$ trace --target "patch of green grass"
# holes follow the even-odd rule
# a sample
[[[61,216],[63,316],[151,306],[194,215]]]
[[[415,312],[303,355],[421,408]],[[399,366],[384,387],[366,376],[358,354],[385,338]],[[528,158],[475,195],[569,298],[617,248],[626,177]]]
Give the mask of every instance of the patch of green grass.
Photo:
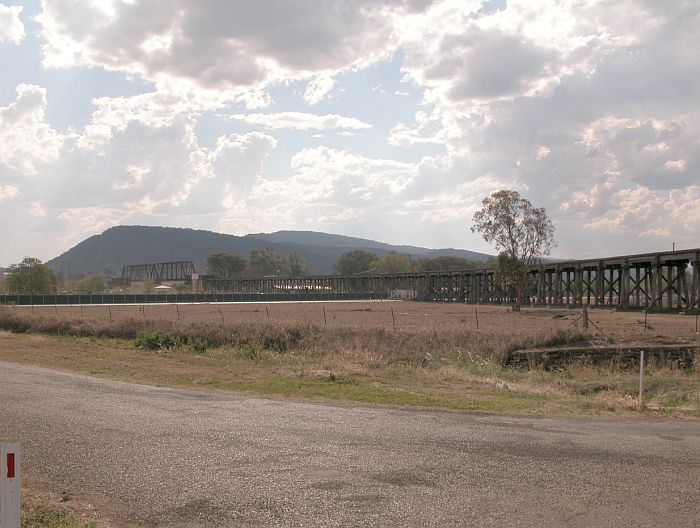
[[[537,414],[545,413],[554,400],[556,408],[560,406],[559,397],[544,394],[502,389],[482,389],[476,394],[453,392],[442,392],[428,388],[408,388],[388,384],[385,380],[375,381],[369,379],[332,373],[328,376],[318,377],[296,376],[267,376],[252,378],[238,378],[217,386],[226,390],[254,393],[280,397],[297,397],[338,401],[351,401],[372,404],[420,407],[492,412]]]
[[[33,508],[22,513],[21,528],[97,528],[96,522],[84,522],[70,513],[42,508]]]
[[[672,393],[668,395],[662,400],[661,405],[664,407],[671,407],[671,408],[684,406],[688,401],[687,395],[683,394]]]

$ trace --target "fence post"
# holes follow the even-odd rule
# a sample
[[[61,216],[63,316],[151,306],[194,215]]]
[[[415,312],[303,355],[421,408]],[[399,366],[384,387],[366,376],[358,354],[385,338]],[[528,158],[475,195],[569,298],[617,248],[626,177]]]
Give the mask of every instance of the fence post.
[[[20,506],[21,484],[21,447],[19,443],[13,444],[4,444],[0,445],[0,528],[20,528],[21,518]]]
[[[640,361],[639,384],[639,402],[640,410],[644,408],[643,394],[644,388],[644,352],[642,349],[640,352]]]

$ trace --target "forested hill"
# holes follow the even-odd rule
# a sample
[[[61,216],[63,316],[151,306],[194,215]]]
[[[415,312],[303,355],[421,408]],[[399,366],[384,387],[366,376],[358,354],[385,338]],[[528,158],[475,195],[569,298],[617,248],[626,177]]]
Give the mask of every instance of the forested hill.
[[[241,237],[202,230],[143,226],[116,226],[85,240],[47,263],[53,270],[58,271],[62,265],[67,274],[69,261],[71,275],[104,274],[108,276],[119,275],[123,265],[185,260],[193,261],[198,272],[206,273],[206,259],[210,254],[220,252],[232,253],[248,258],[252,250],[259,250],[271,245],[279,253],[287,254],[293,251],[302,256],[308,263],[313,273],[323,274],[331,272],[333,265],[343,253],[359,249],[370,251],[380,256],[392,251],[409,254],[414,258],[433,258],[439,256],[454,256],[479,261],[486,260],[490,255],[464,250],[454,249],[432,249],[409,246],[396,246],[365,239],[322,233],[302,231],[284,231],[268,234],[252,234]]]

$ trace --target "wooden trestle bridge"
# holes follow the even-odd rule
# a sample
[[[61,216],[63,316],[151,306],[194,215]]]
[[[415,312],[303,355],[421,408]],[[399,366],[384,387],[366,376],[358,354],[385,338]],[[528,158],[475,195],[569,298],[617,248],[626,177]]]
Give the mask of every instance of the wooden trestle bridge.
[[[529,269],[525,304],[538,305],[581,305],[676,311],[696,311],[700,309],[700,248],[686,250],[612,257],[597,259],[545,262]],[[346,276],[269,277],[258,279],[213,280],[207,277],[203,279],[203,289],[208,292],[261,293],[372,293],[431,301],[472,303],[477,304],[512,304],[515,299],[514,289],[493,267],[450,271],[374,274]]]

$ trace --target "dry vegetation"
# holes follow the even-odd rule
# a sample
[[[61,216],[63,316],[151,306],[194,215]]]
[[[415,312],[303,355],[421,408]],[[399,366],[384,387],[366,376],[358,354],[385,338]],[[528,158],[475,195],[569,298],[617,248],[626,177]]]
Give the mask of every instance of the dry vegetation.
[[[240,392],[276,398],[315,398],[331,401],[382,404],[537,415],[665,415],[700,419],[700,366],[697,358],[692,369],[680,369],[672,363],[648,362],[646,369],[645,409],[638,409],[638,371],[610,361],[597,364],[575,360],[557,370],[507,368],[506,360],[512,350],[570,344],[681,343],[700,344],[695,315],[650,314],[645,328],[643,313],[592,310],[590,333],[581,329],[580,310],[526,309],[516,314],[505,307],[405,302],[339,302],[335,303],[206,304],[194,305],[0,307],[0,359],[71,370],[101,377],[158,385]],[[68,492],[46,482],[33,480],[23,488],[23,527],[73,528],[110,527],[109,505]]]
[[[609,361],[599,364],[573,361],[559,370],[514,370],[504,366],[509,353],[515,349],[579,343],[676,342],[698,343],[694,316],[650,313],[645,332],[642,313],[592,310],[591,334],[583,334],[576,310],[527,309],[517,314],[503,307],[405,302],[345,303],[272,303],[268,304],[27,307],[0,309],[0,359],[28,362],[150,384],[230,390],[276,397],[310,397],[323,399],[530,414],[600,414],[637,413],[637,371]],[[647,365],[646,412],[700,417],[700,368],[683,369],[653,361]]]
[[[22,528],[94,528],[98,526],[108,528],[112,524],[99,513],[90,502],[81,497],[74,496],[65,491],[56,491],[56,487],[48,483],[32,479],[30,484],[22,489],[22,517],[21,524]]]

